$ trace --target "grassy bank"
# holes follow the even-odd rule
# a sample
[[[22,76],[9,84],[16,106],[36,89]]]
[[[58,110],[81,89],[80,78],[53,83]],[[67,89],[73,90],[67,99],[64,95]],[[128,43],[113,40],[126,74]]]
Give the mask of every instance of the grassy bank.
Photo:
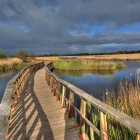
[[[14,58],[8,58],[0,59],[0,66],[3,65],[11,65],[15,63],[17,64],[22,63],[22,60],[16,57]]]
[[[0,74],[6,73],[10,71],[19,71],[25,67],[29,65],[29,63],[15,63],[11,64],[6,64],[0,65]]]
[[[124,64],[121,62],[104,61],[99,61],[83,60],[58,60],[53,62],[53,66],[55,69],[64,70],[113,70],[120,69],[124,68]]]
[[[15,57],[13,58],[6,58],[0,59],[0,74],[2,74],[12,71],[19,71],[30,64],[31,63],[27,63],[23,62],[24,61],[19,58]]]

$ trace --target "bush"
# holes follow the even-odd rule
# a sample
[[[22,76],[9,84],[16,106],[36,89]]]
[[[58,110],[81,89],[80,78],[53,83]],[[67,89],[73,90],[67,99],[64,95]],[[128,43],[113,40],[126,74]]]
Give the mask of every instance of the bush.
[[[25,67],[31,64],[27,63],[23,63],[17,64],[19,63],[14,63],[12,66],[12,70],[16,71],[20,71],[21,70]]]
[[[17,53],[17,57],[23,60],[23,62],[27,62],[26,58],[28,55],[29,54],[25,51],[20,51]]]
[[[5,65],[0,65],[0,73],[4,73],[9,71],[10,69],[11,71],[11,67],[9,65],[3,64]]]
[[[0,59],[2,59],[6,57],[6,55],[2,52],[0,50]]]

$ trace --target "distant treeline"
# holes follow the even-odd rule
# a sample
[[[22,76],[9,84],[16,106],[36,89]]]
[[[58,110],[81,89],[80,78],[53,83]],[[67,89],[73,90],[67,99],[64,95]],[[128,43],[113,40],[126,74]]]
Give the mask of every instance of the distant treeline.
[[[50,56],[77,56],[90,55],[104,55],[117,54],[133,54],[140,53],[140,50],[136,51],[121,51],[113,52],[99,53],[83,53],[69,54],[48,54],[40,55],[37,57]]]
[[[20,51],[16,53],[18,54],[12,55],[8,55],[1,51],[0,52],[0,59],[10,57],[18,57],[22,59],[24,59],[29,56],[30,57],[36,57],[51,56],[80,56],[87,55],[85,56],[92,55],[103,55],[118,54],[131,54],[140,53],[140,50],[136,51],[124,51],[110,52],[95,53],[82,53],[68,54],[56,54],[58,53],[50,54],[46,54],[40,55],[30,54],[27,52],[23,50]]]
[[[34,54],[30,54],[27,52],[23,50],[20,51],[16,53],[18,54],[13,55],[9,55],[4,53],[5,52],[0,51],[0,59],[10,58],[17,57],[21,59],[22,60],[24,61],[22,62],[26,62],[26,58],[29,57],[34,57],[35,55]]]

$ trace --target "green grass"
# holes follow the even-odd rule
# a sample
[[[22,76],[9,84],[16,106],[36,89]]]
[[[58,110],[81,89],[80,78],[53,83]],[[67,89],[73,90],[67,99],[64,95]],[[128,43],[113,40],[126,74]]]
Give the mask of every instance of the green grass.
[[[6,73],[10,71],[19,71],[25,67],[31,64],[29,63],[14,63],[11,65],[6,65],[8,64],[0,65],[0,74]]]
[[[134,131],[133,130],[126,127],[118,122],[108,115],[107,116],[107,126],[108,136],[110,140],[135,140],[136,135]],[[86,110],[87,108],[86,114],[87,112],[86,116],[88,116],[88,120],[91,121],[94,126],[98,129],[100,129],[100,119],[99,110],[97,109],[88,102],[87,103]],[[87,124],[86,126],[86,135],[88,136],[89,140],[91,140],[90,132],[90,128]],[[95,140],[100,140],[99,136],[94,131]]]
[[[122,69],[124,68],[124,64],[122,62],[118,62],[104,61],[100,61],[84,60],[58,60],[53,62],[53,66],[55,69],[64,70],[111,70]]]

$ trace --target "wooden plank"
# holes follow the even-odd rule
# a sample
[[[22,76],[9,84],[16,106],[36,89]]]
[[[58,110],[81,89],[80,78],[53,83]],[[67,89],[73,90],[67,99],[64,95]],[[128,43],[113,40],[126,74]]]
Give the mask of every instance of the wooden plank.
[[[136,136],[136,140],[140,140],[140,134],[137,134]]]
[[[65,107],[65,102],[64,104],[65,100],[66,90],[66,88],[63,84],[62,91],[62,107]]]
[[[104,113],[100,111],[100,128],[101,136],[101,140],[108,140],[107,127],[106,114],[104,114]]]
[[[58,77],[47,68],[47,65],[46,66],[46,71],[52,75],[50,76],[52,76],[58,81],[66,87],[72,91],[80,97],[81,97],[85,100],[88,101],[95,107],[106,114],[110,115],[112,118],[129,128],[130,128],[135,131],[135,132],[140,134],[140,121],[133,118],[121,112],[106,104],[95,98],[84,91],[75,86],[68,82],[63,80]],[[49,66],[51,63],[48,64]]]
[[[31,75],[24,91],[19,100],[15,109],[13,113],[14,120],[10,126],[9,131],[9,140],[16,139],[37,139],[58,140],[66,140],[64,139],[71,140],[79,140],[79,128],[74,128],[74,121],[69,121],[67,113],[66,115],[66,111],[63,107],[62,109],[62,105],[60,102],[56,101],[56,98],[51,94],[51,90],[49,86],[47,86],[45,76],[45,70],[41,69],[35,73],[35,76]]]
[[[82,115],[82,116],[86,117],[86,103],[84,99],[82,97],[81,99],[80,111]],[[83,121],[82,117],[81,119],[82,123],[81,126],[82,124],[81,129],[83,138],[85,138],[85,121]]]
[[[94,131],[92,127],[90,127],[90,134],[91,140],[94,140]]]

